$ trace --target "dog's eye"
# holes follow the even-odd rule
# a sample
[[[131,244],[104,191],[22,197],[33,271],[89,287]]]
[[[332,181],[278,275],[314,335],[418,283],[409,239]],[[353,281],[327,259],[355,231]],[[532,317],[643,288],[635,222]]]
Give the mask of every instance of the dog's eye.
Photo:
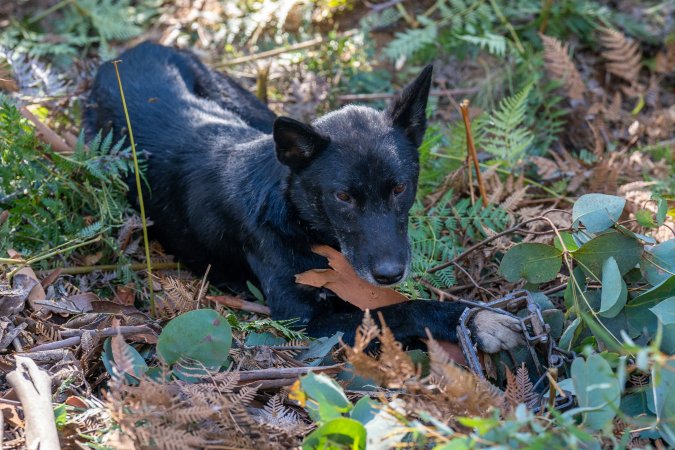
[[[393,189],[394,196],[395,195],[399,195],[405,191],[406,189],[406,185],[402,183],[398,183]]]
[[[335,195],[337,199],[343,202],[347,203],[351,203],[352,199],[352,197],[348,194],[345,192],[341,191],[335,194]]]

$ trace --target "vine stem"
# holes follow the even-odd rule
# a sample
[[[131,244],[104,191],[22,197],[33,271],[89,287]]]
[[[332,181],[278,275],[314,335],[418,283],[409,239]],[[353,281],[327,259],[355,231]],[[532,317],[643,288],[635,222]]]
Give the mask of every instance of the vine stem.
[[[117,60],[112,62],[114,66],[119,88],[131,146],[135,172],[135,177],[141,215],[147,270],[148,274],[147,278],[150,300],[150,313],[152,317],[156,317],[154,290],[152,280],[152,262],[150,256],[150,251],[147,227],[147,223],[143,198],[140,172],[135,143],[133,135],[131,123],[125,99],[121,78],[118,67],[121,60]]]

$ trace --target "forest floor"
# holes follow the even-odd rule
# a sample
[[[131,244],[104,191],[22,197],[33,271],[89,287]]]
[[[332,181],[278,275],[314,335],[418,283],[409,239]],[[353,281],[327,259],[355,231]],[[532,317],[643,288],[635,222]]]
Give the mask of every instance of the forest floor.
[[[0,374],[2,448],[24,448],[39,440],[41,449],[58,439],[62,448],[481,448],[502,445],[508,448],[664,448],[675,445],[675,194],[675,4],[671,1],[528,0],[523,2],[446,0],[361,2],[348,0],[296,1],[32,0],[0,4]],[[80,136],[82,107],[99,64],[146,39],[192,50],[211,66],[226,71],[278,113],[306,121],[351,102],[380,108],[427,63],[434,63],[429,129],[422,146],[419,196],[411,212],[412,276],[395,290],[407,298],[480,303],[511,299],[496,305],[524,318],[524,330],[534,336],[526,347],[491,357],[475,353],[469,336],[465,349],[430,340],[428,352],[404,351],[387,331],[366,318],[354,347],[340,346],[340,334],[312,340],[290,322],[273,321],[254,279],[245,294],[224,293],[209,285],[206,274],[191,274],[153,241],[146,251],[141,220],[127,202],[125,179],[134,170],[129,148],[102,136],[86,144]],[[356,301],[367,294],[347,273],[340,283]],[[471,124],[475,160],[470,153],[464,119]],[[382,343],[379,355],[365,351],[374,338]],[[150,255],[154,274],[148,277],[146,254]]]

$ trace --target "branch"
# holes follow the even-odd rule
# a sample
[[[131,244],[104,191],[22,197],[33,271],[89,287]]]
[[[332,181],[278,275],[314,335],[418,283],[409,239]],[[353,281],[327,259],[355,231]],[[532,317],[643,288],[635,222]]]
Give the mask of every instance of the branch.
[[[68,154],[73,152],[73,148],[72,148],[52,130],[43,123],[25,107],[21,107],[20,110],[21,114],[27,119],[34,124],[36,131],[36,136],[45,143],[51,146],[51,149],[59,153]]]
[[[26,447],[30,449],[53,450],[60,450],[60,445],[54,417],[51,399],[51,377],[44,371],[38,368],[34,361],[25,357],[15,356],[16,369],[7,375],[7,380],[14,389],[22,405],[25,416],[25,433]]]

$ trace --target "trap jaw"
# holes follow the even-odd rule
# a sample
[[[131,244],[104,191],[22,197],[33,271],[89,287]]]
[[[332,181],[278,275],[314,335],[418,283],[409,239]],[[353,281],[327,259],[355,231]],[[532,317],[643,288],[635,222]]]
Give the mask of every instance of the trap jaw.
[[[481,378],[485,379],[485,371],[477,352],[477,343],[474,339],[468,325],[481,310],[489,310],[496,313],[506,315],[518,321],[522,333],[529,358],[527,365],[533,367],[537,375],[537,380],[534,384],[534,390],[543,396],[546,386],[550,385],[550,371],[557,373],[566,371],[568,366],[574,358],[574,353],[565,351],[557,347],[550,335],[551,327],[544,321],[540,307],[534,300],[529,291],[521,290],[516,291],[496,300],[465,309],[460,317],[457,329],[457,334],[460,347],[470,370]],[[561,411],[573,405],[573,397],[570,392],[558,390],[553,407]],[[516,360],[512,352],[507,351],[513,368],[516,364]],[[540,410],[538,405],[534,411]]]

